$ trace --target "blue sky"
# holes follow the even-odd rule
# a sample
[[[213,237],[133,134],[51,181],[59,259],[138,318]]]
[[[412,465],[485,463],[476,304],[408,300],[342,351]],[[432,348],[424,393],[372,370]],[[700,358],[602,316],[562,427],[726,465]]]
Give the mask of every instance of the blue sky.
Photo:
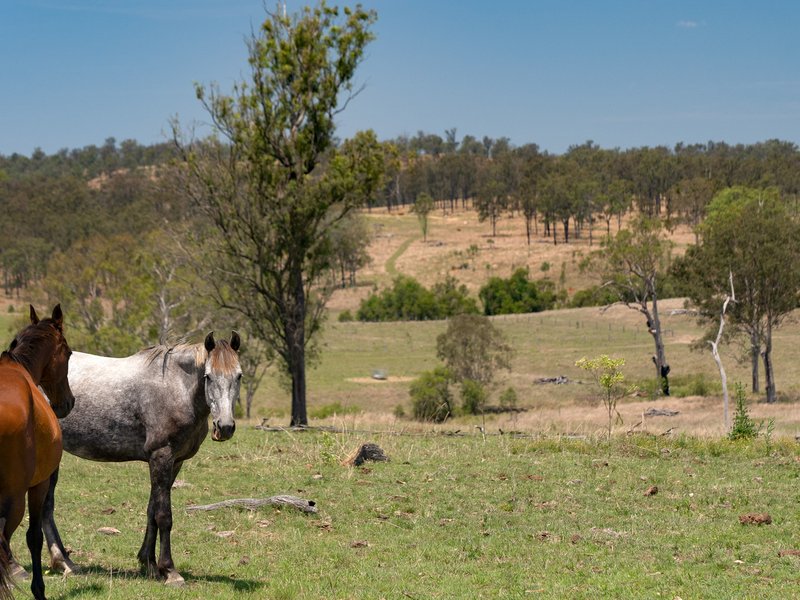
[[[377,10],[376,37],[356,77],[365,88],[338,120],[340,138],[372,127],[381,139],[423,131],[443,135],[445,129],[456,128],[459,140],[464,134],[510,138],[513,144],[537,143],[544,150],[557,153],[589,139],[607,149],[715,141],[751,143],[774,138],[800,143],[800,2],[793,0],[728,1],[680,0],[363,0],[363,6]],[[271,0],[4,0],[0,4],[0,154],[29,154],[38,146],[46,152],[132,138],[144,144],[164,141],[170,117],[177,115],[183,124],[205,119],[193,90],[193,82],[218,82],[225,91],[247,74],[245,37],[277,3]],[[288,0],[288,11],[296,11],[304,3]]]

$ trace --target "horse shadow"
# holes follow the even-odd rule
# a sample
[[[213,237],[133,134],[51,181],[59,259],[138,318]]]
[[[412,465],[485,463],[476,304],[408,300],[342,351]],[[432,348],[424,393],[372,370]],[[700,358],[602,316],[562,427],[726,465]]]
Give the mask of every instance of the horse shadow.
[[[82,565],[80,573],[70,576],[72,580],[77,580],[86,575],[99,577],[107,581],[114,579],[150,581],[155,587],[165,585],[160,581],[148,576],[142,569],[113,569],[98,565]],[[183,576],[187,585],[197,582],[229,585],[234,593],[253,593],[264,587],[265,582],[249,579],[237,579],[230,576],[184,572]],[[95,597],[100,593],[107,591],[103,584],[95,582],[87,582],[64,592],[59,596],[62,600],[87,596]]]

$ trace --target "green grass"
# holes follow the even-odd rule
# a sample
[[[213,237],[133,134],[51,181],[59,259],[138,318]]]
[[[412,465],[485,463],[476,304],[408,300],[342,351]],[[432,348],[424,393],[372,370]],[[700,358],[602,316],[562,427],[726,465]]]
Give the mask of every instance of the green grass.
[[[620,306],[604,312],[596,307],[492,318],[493,323],[504,332],[515,352],[510,372],[500,371],[489,402],[497,404],[501,391],[512,385],[517,390],[519,406],[531,409],[572,405],[589,401],[596,395],[590,385],[534,386],[535,379],[563,375],[574,381],[586,380],[585,375],[574,363],[583,356],[593,357],[603,353],[626,359],[624,372],[628,381],[655,388],[655,375],[652,363],[653,343],[640,313]],[[327,321],[320,338],[320,362],[308,372],[309,410],[337,402],[344,407],[355,407],[364,412],[390,414],[396,405],[403,405],[410,415],[409,380],[436,365],[436,337],[446,329],[446,321],[424,322],[370,323]],[[690,343],[703,334],[694,317],[683,314],[671,315],[665,307],[661,314],[667,358],[672,368],[671,379],[676,397],[695,395],[721,396],[718,371],[710,353],[693,351]],[[775,372],[779,395],[791,401],[800,396],[800,370],[794,368],[800,358],[800,324],[789,322],[774,333]],[[267,377],[256,396],[253,415],[274,416],[288,421],[289,392],[278,385],[278,377]],[[721,351],[730,384],[750,381],[749,363],[737,360],[741,350],[733,345],[723,347]],[[376,369],[386,370],[391,379],[383,382],[363,382]],[[777,430],[783,434],[794,433],[796,424],[776,419]],[[674,300],[664,304],[679,308],[682,302]]]
[[[611,442],[549,438],[413,436],[267,432],[243,427],[225,444],[206,443],[179,475],[186,485],[174,490],[173,556],[188,585],[173,590],[140,576],[135,556],[142,538],[148,489],[146,467],[141,464],[99,464],[65,456],[56,509],[63,535],[83,573],[69,578],[45,577],[50,598],[274,598],[278,599],[481,598],[676,598],[787,598],[797,595],[799,557],[778,556],[779,551],[800,548],[797,508],[800,470],[796,443],[775,439],[769,453],[762,439],[750,444],[652,436],[622,437]],[[210,512],[186,512],[184,507],[232,498],[262,497],[288,493],[317,501],[320,513],[308,516],[291,509],[262,508],[254,512],[228,508]],[[376,441],[392,460],[351,470],[338,462],[363,441]],[[738,515],[748,512],[769,512],[772,525],[741,526]],[[28,566],[22,534],[14,537],[15,554]],[[121,534],[109,537],[96,532],[102,526],[119,528]],[[659,487],[657,495],[643,496],[651,484]]]
[[[385,269],[388,275],[393,278],[399,275],[396,265],[397,260],[404,254],[411,244],[420,238],[420,236],[413,236],[405,240],[398,248],[387,260],[385,265]]]

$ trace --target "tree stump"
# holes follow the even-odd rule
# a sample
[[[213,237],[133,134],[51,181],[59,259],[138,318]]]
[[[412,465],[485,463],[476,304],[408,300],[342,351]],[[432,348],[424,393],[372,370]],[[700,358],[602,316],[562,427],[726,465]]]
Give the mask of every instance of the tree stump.
[[[368,460],[375,461],[388,461],[389,459],[382,449],[376,444],[372,443],[365,443],[351,453],[348,457],[343,460],[341,464],[345,466],[359,466]]]

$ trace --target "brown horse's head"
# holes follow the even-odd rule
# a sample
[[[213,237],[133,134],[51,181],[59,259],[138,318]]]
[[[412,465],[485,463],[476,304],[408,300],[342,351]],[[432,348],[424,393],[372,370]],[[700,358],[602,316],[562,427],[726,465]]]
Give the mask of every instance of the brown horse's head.
[[[72,352],[63,334],[63,318],[60,303],[53,309],[52,317],[40,320],[36,314],[34,307],[30,305],[30,318],[31,324],[19,333],[12,342],[10,350],[17,360],[25,366],[36,384],[43,389],[57,418],[63,418],[71,411],[74,404],[74,398],[68,382],[68,362]]]

